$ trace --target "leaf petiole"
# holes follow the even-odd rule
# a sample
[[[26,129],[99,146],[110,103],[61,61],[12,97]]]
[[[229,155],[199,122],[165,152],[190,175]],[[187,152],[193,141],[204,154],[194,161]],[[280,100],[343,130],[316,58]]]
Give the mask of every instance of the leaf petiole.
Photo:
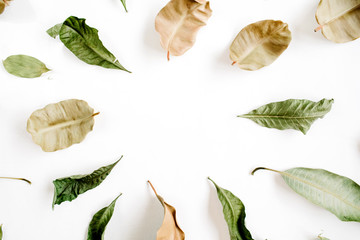
[[[24,178],[20,178],[8,177],[0,177],[0,179],[16,180],[19,180],[24,181],[31,185],[32,184],[31,181]]]

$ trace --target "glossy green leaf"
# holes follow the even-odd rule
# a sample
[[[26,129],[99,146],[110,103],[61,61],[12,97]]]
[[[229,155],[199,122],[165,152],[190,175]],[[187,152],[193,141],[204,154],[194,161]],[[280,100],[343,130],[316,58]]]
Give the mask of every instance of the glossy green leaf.
[[[123,5],[126,12],[128,12],[126,5],[126,0],[120,0]]]
[[[25,55],[12,55],[3,61],[3,64],[7,72],[8,72],[13,75],[20,77],[27,78],[34,78],[39,77],[44,73],[50,71],[43,62],[33,57]]]
[[[240,117],[247,118],[264,127],[271,128],[275,128],[280,130],[289,129],[293,129],[301,131],[304,135],[308,131],[311,126],[313,122],[319,118],[323,118],[331,109],[332,104],[334,101],[332,98],[331,100],[323,99],[318,102],[314,102],[309,100],[301,99],[289,99],[289,100],[267,104],[246,114],[237,116]]]
[[[93,217],[89,225],[88,230],[88,235],[87,240],[102,240],[103,238],[105,229],[113,214],[115,206],[117,199],[122,195],[120,194],[116,199],[112,201],[112,203],[108,206],[98,211]]]
[[[227,223],[231,240],[253,240],[252,236],[248,230],[245,225],[245,218],[246,216],[245,211],[245,207],[241,200],[234,195],[229,191],[218,186],[212,179],[208,178],[213,183],[216,188],[218,197],[223,207],[223,211],[224,217]]]
[[[360,222],[360,187],[357,183],[350,179],[322,169],[300,168],[293,168],[283,172],[271,169],[261,167],[254,170],[252,174],[259,170],[269,170],[280,174],[289,187],[293,189],[297,193],[313,203],[322,207],[333,213],[342,221],[353,221]]]
[[[100,66],[106,68],[123,70],[131,73],[121,65],[114,55],[105,48],[99,38],[98,34],[98,30],[89,26],[84,22],[87,20],[71,16],[65,20],[65,22],[61,24],[60,30],[58,31],[60,39],[67,48],[75,55],[81,60],[91,65],[95,65]],[[49,35],[53,37],[56,36],[57,32],[58,24],[48,30]]]
[[[116,165],[122,158],[122,157],[114,163],[107,166],[102,167],[96,170],[92,173],[87,175],[76,175],[64,178],[54,180],[53,183],[55,187],[54,192],[53,207],[60,204],[65,201],[71,201],[77,198],[81,194],[96,187],[102,183]]]
[[[55,39],[59,34],[60,30],[62,26],[62,23],[58,24],[55,25],[55,26],[51,28],[46,31],[49,35]]]

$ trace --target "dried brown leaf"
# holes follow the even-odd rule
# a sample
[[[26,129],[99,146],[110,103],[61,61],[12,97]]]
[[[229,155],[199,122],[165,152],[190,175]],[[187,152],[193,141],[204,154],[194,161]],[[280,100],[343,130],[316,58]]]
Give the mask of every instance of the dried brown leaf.
[[[50,152],[66,148],[76,143],[80,143],[92,129],[94,124],[94,116],[100,113],[94,113],[94,110],[84,100],[70,99],[58,103],[50,104],[32,113],[27,123],[27,130],[32,136],[34,142],[42,147],[43,151]]]
[[[170,55],[178,56],[182,55],[194,45],[196,39],[196,35],[199,29],[206,24],[212,13],[209,3],[203,0],[198,0],[199,2],[192,0],[171,0],[165,7],[161,9],[156,18],[155,23],[155,28],[158,33],[159,31],[161,44],[167,52],[168,60]]]
[[[291,40],[291,33],[288,28],[287,24],[281,21],[267,20],[263,20],[249,25],[242,29],[236,37],[230,47],[230,57],[235,65],[235,63],[242,69],[251,71],[259,69],[270,64],[276,60],[288,46]]]
[[[158,231],[156,240],[183,240],[185,239],[185,235],[178,225],[176,219],[176,211],[174,207],[165,202],[163,198],[157,194],[157,192],[149,180],[148,182],[153,190],[162,205],[163,205],[164,209],[164,217],[162,225]]]
[[[354,40],[360,37],[360,0],[321,0],[318,6],[316,13],[316,19],[320,26],[314,31],[322,30],[324,37],[334,42],[338,43],[342,43]]]

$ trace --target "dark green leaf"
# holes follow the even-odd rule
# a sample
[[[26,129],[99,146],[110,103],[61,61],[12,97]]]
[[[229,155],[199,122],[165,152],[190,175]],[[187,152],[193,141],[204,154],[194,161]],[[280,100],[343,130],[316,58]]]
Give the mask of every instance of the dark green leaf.
[[[58,24],[57,24],[53,27],[47,30],[47,33],[52,37],[55,39],[59,34],[60,30],[62,26],[62,23]]]
[[[44,73],[50,71],[46,66],[44,63],[33,57],[25,55],[12,55],[7,58],[7,59],[3,61],[3,64],[6,70],[11,74],[19,77],[28,78],[34,78],[39,77]]]
[[[208,178],[215,186],[217,191],[218,197],[223,207],[224,217],[228,225],[229,232],[231,240],[253,240],[252,236],[248,230],[245,225],[245,218],[246,216],[245,211],[245,207],[240,199],[238,198],[229,191],[220,187],[212,180]]]
[[[87,240],[102,240],[103,238],[104,232],[108,223],[112,217],[116,202],[116,200],[122,195],[120,194],[110,205],[98,211],[93,217],[89,225],[88,231],[88,235]]]
[[[76,17],[72,16],[65,20],[65,21],[62,25],[59,32],[60,39],[67,48],[75,55],[81,60],[91,65],[97,65],[105,68],[118,69],[130,72],[121,65],[114,55],[105,48],[99,38],[97,29],[89,27],[85,22],[85,19],[80,19]]]
[[[343,221],[353,221],[360,222],[360,187],[357,183],[350,179],[322,169],[300,168],[302,167],[289,169],[283,172],[267,168],[260,167],[255,169],[252,174],[259,170],[266,170],[275,172],[280,174],[288,186],[297,193],[313,203],[326,209],[331,212]]]
[[[111,171],[115,166],[122,158],[122,157],[114,163],[110,165],[102,167],[96,170],[92,173],[87,175],[76,175],[64,178],[54,180],[53,183],[55,187],[54,191],[53,208],[56,204],[58,205],[65,201],[71,201],[77,198],[81,194],[96,187],[101,184],[104,179],[109,175]]]
[[[128,12],[126,6],[126,0],[120,0],[123,5],[126,12]]]
[[[331,100],[323,99],[319,102],[315,102],[308,100],[294,99],[290,99],[285,101],[279,102],[270,103],[248,113],[249,114],[240,115],[237,117],[247,118],[262,126],[269,128],[275,128],[280,130],[289,129],[293,129],[298,130],[305,134],[309,129],[314,121],[319,118],[323,118],[331,109],[332,104],[334,101],[332,98]]]

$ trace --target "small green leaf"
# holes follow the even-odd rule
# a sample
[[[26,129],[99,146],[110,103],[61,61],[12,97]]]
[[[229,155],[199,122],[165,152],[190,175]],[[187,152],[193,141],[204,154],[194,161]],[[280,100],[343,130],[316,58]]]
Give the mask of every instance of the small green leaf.
[[[88,235],[87,240],[102,240],[103,238],[104,232],[108,223],[112,217],[115,206],[117,199],[122,195],[120,194],[116,199],[112,201],[112,203],[108,206],[98,211],[93,217],[89,225],[88,230]]]
[[[58,24],[55,25],[55,26],[51,28],[46,31],[49,35],[55,39],[59,34],[60,30],[62,26],[62,23]]]
[[[2,223],[0,226],[0,240],[2,240],[3,236]]]
[[[34,78],[39,77],[44,73],[50,71],[50,69],[48,69],[44,63],[33,57],[25,55],[12,55],[3,61],[3,64],[7,72],[8,72],[13,75],[20,77],[27,78]]]
[[[99,38],[98,34],[98,30],[89,26],[84,22],[87,20],[71,16],[65,20],[65,22],[61,24],[60,30],[57,30],[58,26],[56,24],[55,29],[50,28],[48,31],[50,31],[49,35],[53,37],[59,34],[59,38],[68,49],[76,56],[81,60],[91,65],[95,65],[100,66],[106,68],[123,70],[131,73],[121,65],[114,55],[105,48]]]
[[[54,180],[53,183],[55,187],[54,192],[53,207],[54,209],[54,205],[59,205],[65,201],[71,201],[77,198],[81,194],[96,187],[102,183],[116,165],[122,158],[122,157],[114,163],[110,165],[102,167],[96,170],[92,173],[87,175],[76,175],[64,178]]]
[[[353,221],[360,222],[360,187],[357,183],[350,179],[322,169],[300,168],[293,168],[283,172],[271,169],[260,167],[253,170],[252,174],[259,170],[269,170],[280,174],[288,186],[300,195],[307,199],[311,202],[326,209],[331,212],[343,221]]]
[[[293,129],[301,131],[304,135],[308,131],[311,126],[313,122],[319,118],[323,118],[331,109],[332,104],[334,101],[332,98],[331,100],[323,99],[319,102],[315,102],[308,100],[294,99],[290,99],[285,101],[280,102],[276,102],[265,105],[248,113],[249,114],[240,115],[237,117],[247,118],[264,127],[271,128],[275,128],[280,130],[289,129]]]
[[[246,216],[245,211],[245,207],[240,199],[238,198],[229,191],[218,186],[211,178],[207,178],[212,182],[216,188],[219,199],[223,207],[223,211],[224,217],[228,225],[229,232],[231,240],[253,240],[252,236],[248,230],[245,225],[245,218]]]
[[[128,12],[127,8],[126,7],[126,0],[120,0],[123,5],[126,12]]]
[[[322,234],[319,234],[317,238],[317,240],[330,240],[330,239],[322,236]]]

